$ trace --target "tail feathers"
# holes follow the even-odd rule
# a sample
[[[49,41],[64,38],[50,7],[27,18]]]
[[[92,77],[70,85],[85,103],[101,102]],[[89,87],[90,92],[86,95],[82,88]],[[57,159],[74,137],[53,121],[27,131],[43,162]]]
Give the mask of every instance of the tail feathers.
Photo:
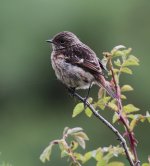
[[[100,77],[98,77],[98,82],[99,86],[103,87],[109,95],[113,98],[118,99],[118,97],[116,93],[112,88],[109,82],[105,80],[104,76],[100,75]]]

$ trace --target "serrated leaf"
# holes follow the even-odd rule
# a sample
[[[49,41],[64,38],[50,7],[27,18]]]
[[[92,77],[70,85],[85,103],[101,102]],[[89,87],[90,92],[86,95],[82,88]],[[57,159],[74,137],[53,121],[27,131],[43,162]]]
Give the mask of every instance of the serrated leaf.
[[[120,71],[124,73],[131,74],[132,74],[132,70],[127,67],[122,67]]]
[[[96,161],[101,161],[103,157],[103,153],[101,149],[102,148],[98,148],[96,151],[96,153],[95,157]]]
[[[110,163],[106,165],[108,166],[125,166],[125,164],[121,162],[115,161],[114,162],[110,162]]]
[[[119,67],[121,66],[121,62],[120,59],[116,59],[118,60],[114,61],[114,64]]]
[[[84,130],[80,127],[76,127],[74,128],[68,129],[67,134],[71,135],[78,132]]]
[[[139,61],[135,56],[131,55],[130,55],[128,59],[123,63],[123,66],[132,66],[137,65],[135,66],[139,65]]]
[[[134,89],[129,85],[124,85],[121,87],[121,91],[124,92],[128,91],[132,91]]]
[[[78,103],[75,107],[73,111],[73,113],[72,117],[75,117],[79,114],[84,110],[84,104],[82,103]]]
[[[89,108],[88,106],[85,110],[85,114],[89,117],[91,117],[93,113],[92,112]]]
[[[140,110],[140,109],[136,107],[132,104],[129,104],[123,107],[123,111],[128,114],[129,113],[136,112]]]
[[[86,154],[85,152],[84,159],[83,163],[84,163],[91,159],[92,157],[92,152],[87,152]]]
[[[113,116],[112,122],[114,123],[119,120],[119,117],[117,113],[116,112]]]
[[[52,148],[54,144],[50,143],[50,145],[44,149],[44,150],[40,156],[40,160],[44,163],[47,159],[49,162],[51,154],[52,150]]]

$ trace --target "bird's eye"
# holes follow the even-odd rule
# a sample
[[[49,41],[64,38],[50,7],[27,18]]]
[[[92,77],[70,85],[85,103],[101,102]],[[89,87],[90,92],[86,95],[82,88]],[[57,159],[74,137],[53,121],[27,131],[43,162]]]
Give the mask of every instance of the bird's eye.
[[[64,40],[60,40],[60,43],[63,44],[66,42]]]

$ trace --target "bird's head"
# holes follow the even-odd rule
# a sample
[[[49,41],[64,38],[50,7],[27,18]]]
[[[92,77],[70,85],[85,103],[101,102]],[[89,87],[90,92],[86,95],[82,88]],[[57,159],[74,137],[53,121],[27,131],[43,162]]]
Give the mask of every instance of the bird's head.
[[[52,43],[53,50],[57,50],[67,48],[77,44],[81,42],[80,41],[76,35],[71,32],[66,31],[62,32],[61,32],[55,35],[52,39],[46,41]]]

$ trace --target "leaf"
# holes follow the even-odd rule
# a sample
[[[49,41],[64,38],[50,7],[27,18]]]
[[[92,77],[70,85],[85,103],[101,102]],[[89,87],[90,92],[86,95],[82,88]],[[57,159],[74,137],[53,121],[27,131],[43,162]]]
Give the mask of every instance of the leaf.
[[[93,113],[92,112],[89,108],[88,106],[85,110],[85,114],[89,117],[91,117]]]
[[[96,165],[97,166],[106,166],[106,164],[107,164],[105,160],[101,159],[103,160],[97,162]]]
[[[64,136],[68,131],[69,127],[65,127],[63,133]]]
[[[116,59],[118,60],[114,61],[114,64],[119,67],[121,66],[121,62],[120,59]]]
[[[110,163],[106,165],[108,166],[125,166],[124,163],[115,161],[114,162],[110,162]]]
[[[75,107],[73,111],[73,113],[72,117],[74,117],[81,113],[84,109],[84,104],[82,103],[78,103]]]
[[[143,163],[142,166],[150,166],[150,164],[148,163]]]
[[[80,127],[77,127],[69,129],[68,130],[67,134],[71,135],[78,132],[84,130]]]
[[[126,67],[122,67],[120,71],[128,74],[132,74],[132,70]]]
[[[104,110],[105,106],[111,98],[112,97],[105,97],[100,99],[99,99],[97,103],[96,104],[100,109]]]
[[[146,115],[146,117],[149,123],[150,123],[150,114],[147,110]]]
[[[85,140],[89,140],[88,136],[83,132],[76,132],[78,133],[74,133],[73,136],[77,136],[83,138]]]
[[[132,104],[129,104],[123,107],[123,111],[128,114],[129,113],[136,112],[140,110],[140,109],[136,107]]]
[[[78,147],[78,143],[76,141],[72,141],[70,147],[73,151],[77,149]]]
[[[76,136],[74,136],[75,139],[84,150],[85,148],[85,141],[82,137]]]
[[[119,120],[119,117],[117,113],[116,112],[113,116],[113,118],[112,122],[114,123]]]
[[[137,123],[138,122],[137,119],[133,119],[130,123],[130,129],[132,132]]]
[[[128,98],[124,95],[121,95],[121,99],[126,99]]]
[[[84,160],[84,156],[82,154],[78,153],[74,153],[74,155],[77,161],[78,160],[79,160],[83,162]]]
[[[118,111],[118,108],[116,104],[112,102],[109,102],[108,105],[109,108],[115,111]]]
[[[64,151],[61,151],[61,158],[68,156],[69,154],[66,150],[62,150]]]
[[[121,91],[124,92],[128,91],[132,91],[134,89],[129,85],[124,85],[121,87]]]
[[[44,150],[40,156],[40,160],[44,163],[47,159],[49,162],[50,159],[52,148],[54,144],[50,143],[50,145],[44,149]]]
[[[135,56],[131,55],[130,55],[128,59],[123,63],[123,66],[132,66],[137,65],[135,66],[139,65],[139,61]]]
[[[102,148],[98,148],[96,151],[96,153],[95,157],[96,161],[101,161],[103,157],[103,153],[101,149]]]
[[[86,154],[85,152],[84,159],[83,163],[84,163],[91,159],[92,157],[92,152],[87,152]]]

